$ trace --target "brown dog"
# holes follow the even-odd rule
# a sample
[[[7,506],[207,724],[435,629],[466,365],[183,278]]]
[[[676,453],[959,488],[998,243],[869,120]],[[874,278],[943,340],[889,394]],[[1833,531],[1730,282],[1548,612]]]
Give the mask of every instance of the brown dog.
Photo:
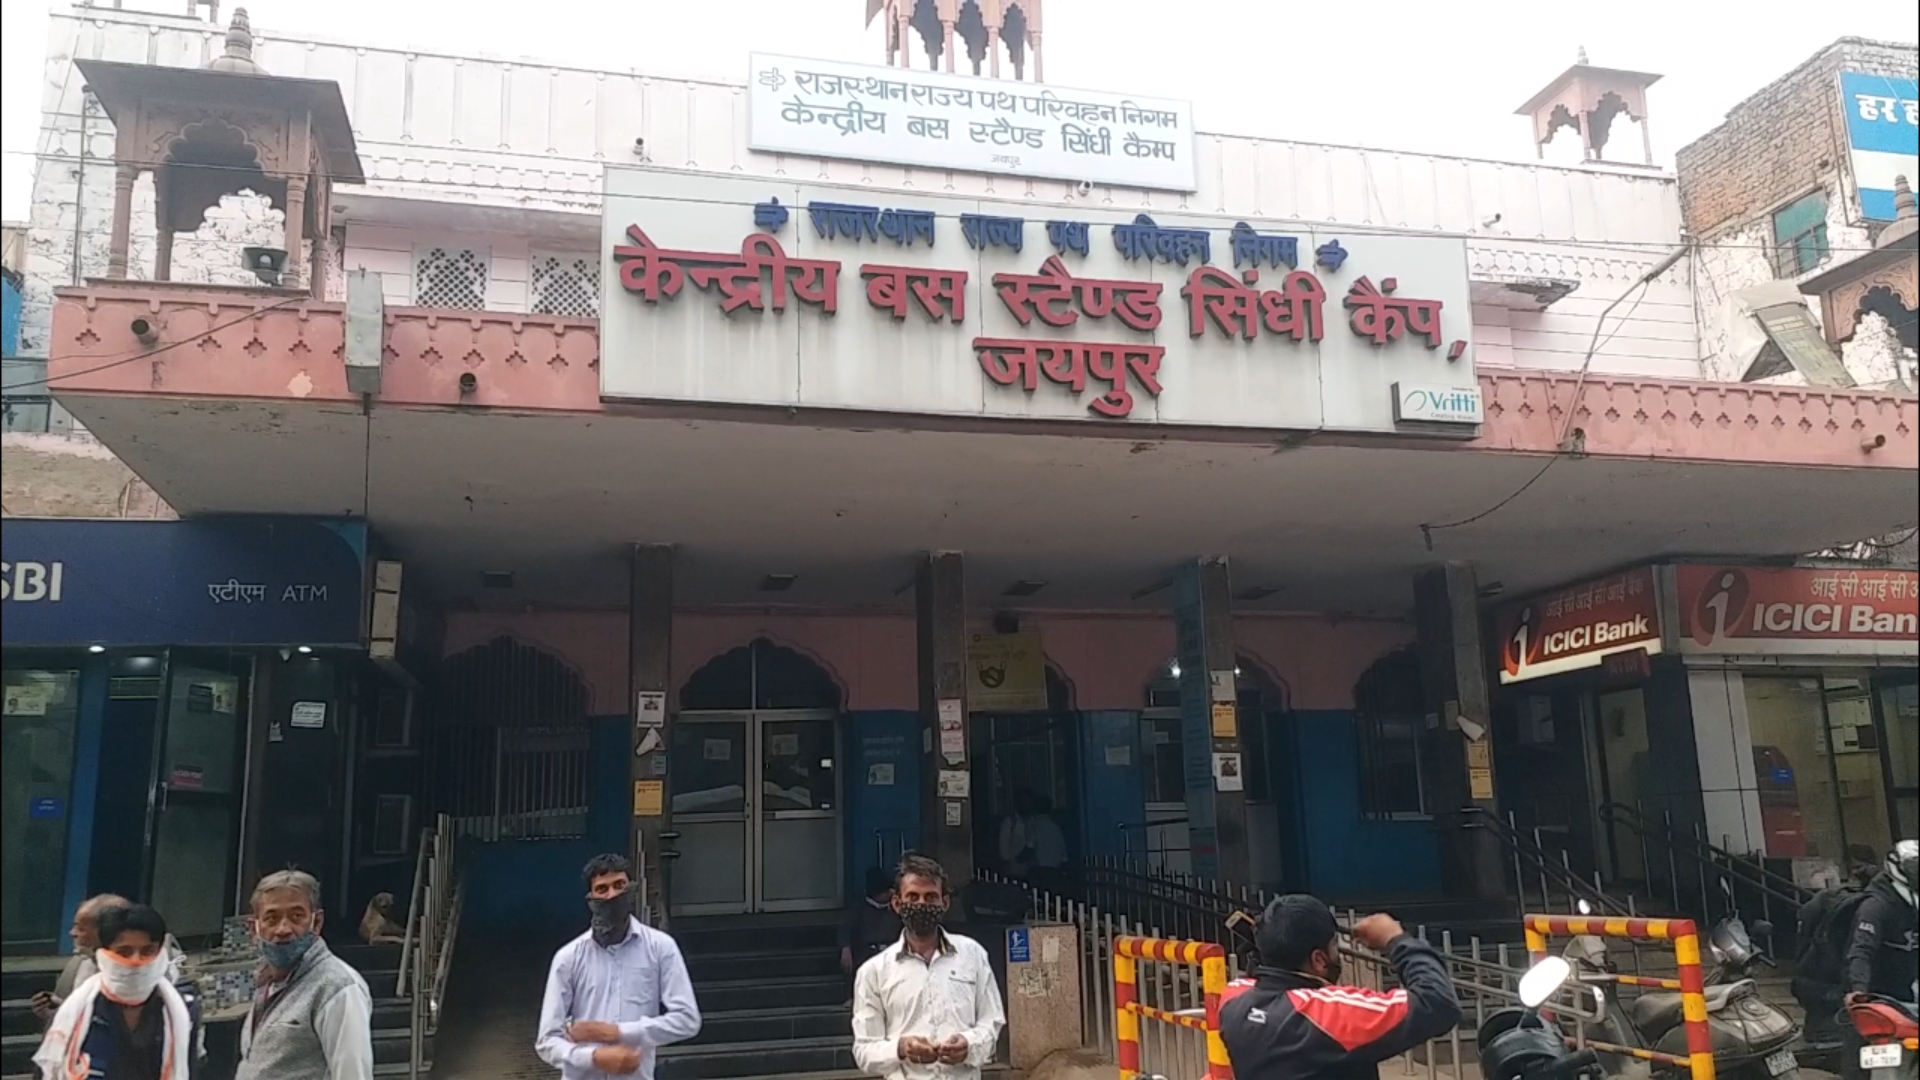
[[[394,896],[389,892],[379,892],[370,900],[359,926],[360,937],[368,944],[401,944],[404,940],[404,929],[394,922],[390,915],[394,902]]]

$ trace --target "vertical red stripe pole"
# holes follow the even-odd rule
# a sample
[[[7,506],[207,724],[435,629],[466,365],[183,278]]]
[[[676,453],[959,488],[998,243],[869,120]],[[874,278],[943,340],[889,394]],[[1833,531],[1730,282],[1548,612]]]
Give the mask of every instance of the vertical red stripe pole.
[[[1704,994],[1704,982],[1696,927],[1691,921],[1674,920],[1667,929],[1674,942],[1692,1080],[1714,1080],[1715,1074],[1712,1040]]]

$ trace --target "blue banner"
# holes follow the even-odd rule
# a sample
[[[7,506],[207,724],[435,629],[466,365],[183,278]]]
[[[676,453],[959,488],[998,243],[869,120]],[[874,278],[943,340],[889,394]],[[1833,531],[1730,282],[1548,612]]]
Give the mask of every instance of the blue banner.
[[[1851,164],[1863,216],[1883,221],[1894,219],[1894,178],[1901,175],[1920,181],[1920,80],[1842,71],[1840,78],[1841,104],[1847,130]]]
[[[8,519],[0,538],[0,641],[9,646],[358,646],[365,643],[366,533],[363,523],[292,518],[229,518],[186,521],[109,521],[61,519]]]

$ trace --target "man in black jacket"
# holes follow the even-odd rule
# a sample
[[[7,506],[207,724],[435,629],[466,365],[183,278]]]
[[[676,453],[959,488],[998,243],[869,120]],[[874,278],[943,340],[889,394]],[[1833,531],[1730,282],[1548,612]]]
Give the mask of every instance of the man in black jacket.
[[[1221,1006],[1221,1035],[1237,1080],[1377,1080],[1379,1063],[1451,1030],[1461,1019],[1461,1009],[1443,961],[1430,944],[1406,934],[1398,922],[1384,914],[1371,915],[1352,926],[1351,936],[1358,945],[1386,954],[1402,988],[1385,992],[1340,985],[1339,927],[1327,905],[1312,896],[1290,895],[1277,898],[1263,912],[1255,937],[1260,963],[1253,985]]]
[[[1920,994],[1920,930],[1917,926],[1915,886],[1920,873],[1920,841],[1902,840],[1889,852],[1883,870],[1873,878],[1855,912],[1855,921],[1845,969],[1846,1001],[1850,1005],[1876,995],[1910,1003]],[[1843,1075],[1859,1076],[1859,1037],[1849,1025],[1844,1031]]]

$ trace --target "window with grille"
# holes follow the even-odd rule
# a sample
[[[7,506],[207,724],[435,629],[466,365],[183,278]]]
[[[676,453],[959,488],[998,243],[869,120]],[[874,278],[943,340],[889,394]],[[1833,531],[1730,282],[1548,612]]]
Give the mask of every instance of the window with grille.
[[[1825,191],[1815,191],[1776,211],[1772,217],[1777,277],[1793,277],[1813,269],[1825,261],[1829,253],[1827,229],[1827,197]]]
[[[419,249],[416,258],[414,300],[416,306],[470,310],[482,310],[485,306],[489,260],[486,252],[470,249],[434,246]]]
[[[583,318],[597,318],[599,313],[600,265],[597,254],[536,254],[531,259],[531,312],[538,314]]]

